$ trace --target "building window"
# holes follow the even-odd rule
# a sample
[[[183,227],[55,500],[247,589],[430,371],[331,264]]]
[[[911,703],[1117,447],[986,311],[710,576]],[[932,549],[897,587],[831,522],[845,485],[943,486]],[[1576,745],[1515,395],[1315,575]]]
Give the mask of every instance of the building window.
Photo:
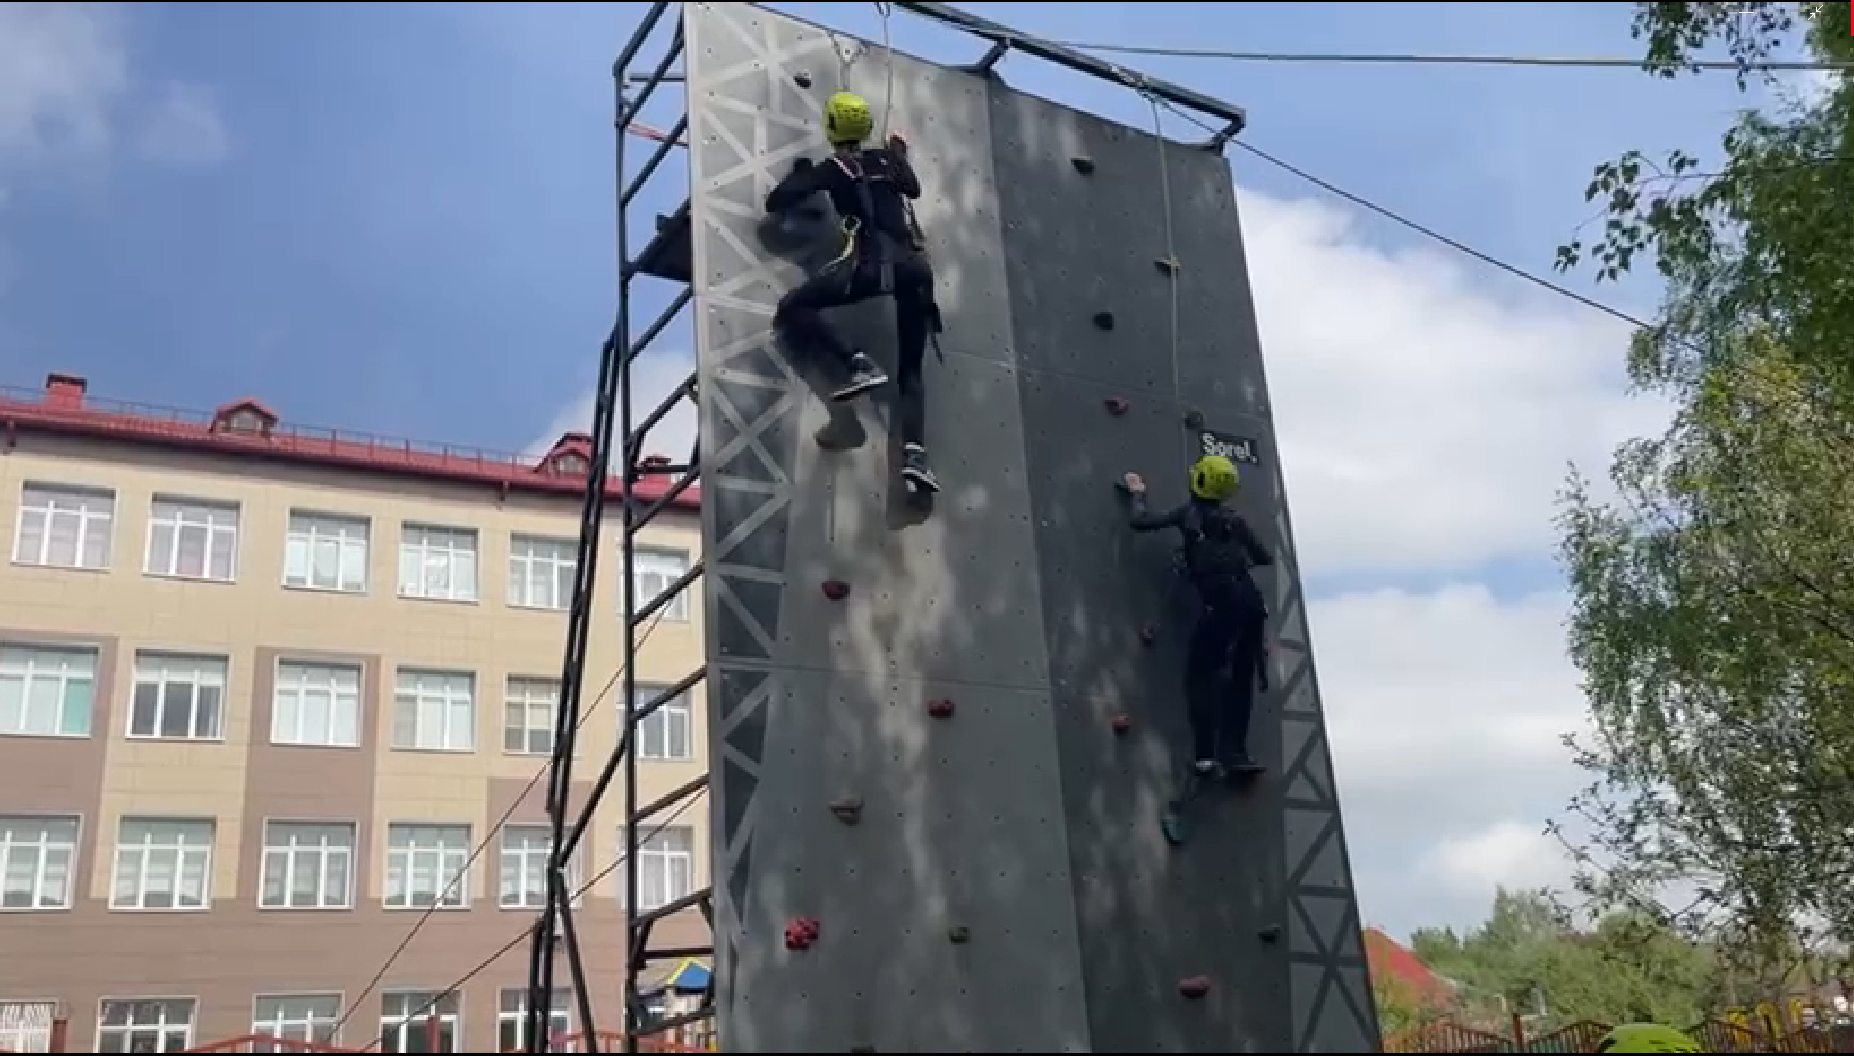
[[[291,513],[285,554],[285,584],[290,587],[328,591],[360,593],[366,591],[369,541],[369,525],[366,519],[296,511]]]
[[[637,751],[639,759],[668,760],[687,760],[692,758],[692,706],[687,692],[676,696],[642,719],[637,726]],[[634,710],[643,708],[669,687],[639,684],[633,699]]]
[[[503,828],[501,837],[498,904],[503,908],[543,908],[547,898],[547,871],[552,845],[551,825],[509,825]],[[569,894],[576,894],[580,884],[578,854],[568,863],[566,881]]]
[[[254,1001],[252,1033],[260,1036],[295,1042],[332,1045],[335,1039],[336,1027],[341,1014],[342,998],[338,993],[294,995],[258,996]],[[280,1047],[266,1046],[254,1042],[250,1052],[281,1051]]]
[[[552,753],[553,729],[561,685],[557,680],[513,677],[508,680],[505,698],[505,751],[516,754],[543,755]]]
[[[400,557],[399,590],[402,597],[437,600],[476,601],[478,596],[478,549],[476,531],[406,524],[403,528]]]
[[[186,500],[156,498],[153,504],[145,569],[151,575],[229,581],[234,580],[239,516],[237,506]]]
[[[28,484],[23,488],[13,561],[20,564],[63,568],[101,570],[109,568],[113,525],[114,495],[107,491]]]
[[[395,701],[393,748],[465,751],[473,750],[475,727],[474,676],[470,674],[402,669],[399,673]]]
[[[222,658],[141,652],[135,658],[133,696],[128,734],[132,737],[204,740],[217,740],[223,737],[224,695],[227,679],[227,660]]]
[[[639,546],[634,551],[633,574],[635,607],[640,609],[674,584],[690,569],[689,553],[682,550]],[[689,591],[682,590],[659,611],[665,621],[687,621],[689,617]]]
[[[385,903],[386,908],[464,907],[468,900],[467,864],[470,848],[470,828],[466,825],[445,825],[397,823],[389,825]]]
[[[50,1053],[52,1027],[56,1017],[57,1001],[6,1001],[0,1003],[0,1052],[17,1053]]]
[[[12,816],[0,818],[0,910],[54,910],[70,908],[80,821],[75,817]],[[9,1047],[0,1041],[0,1052]]]
[[[101,1004],[97,1040],[99,1053],[131,1053],[180,1052],[191,1047],[196,1001],[190,998],[105,999]]]
[[[114,864],[114,876],[110,904],[112,909],[201,909],[209,907],[214,822],[210,820],[139,818],[126,817],[121,820]]]
[[[516,536],[511,539],[509,597],[511,606],[543,609],[566,610],[571,603],[577,570],[577,545],[575,541]]]
[[[399,992],[382,994],[381,1053],[441,1053],[460,1052],[460,995],[452,991],[441,994],[433,992]],[[428,1032],[432,1030],[434,1019],[437,1036],[434,1043]]]
[[[98,654],[94,648],[72,648],[14,645],[4,645],[0,647],[0,735],[53,736],[89,736]]]
[[[498,1044],[495,1051],[506,1053],[528,1051],[526,1029],[526,1015],[529,992],[524,988],[509,988],[500,990],[498,1014]],[[552,991],[546,1031],[550,1050],[562,1039],[571,1034],[570,992],[562,989]]]
[[[362,670],[360,666],[283,660],[278,665],[273,700],[271,740],[274,744],[333,747],[354,747],[359,745]]]
[[[694,873],[694,842],[692,830],[686,826],[666,826],[652,829],[638,846],[638,910],[648,912],[690,894],[695,890]]]
[[[341,909],[350,907],[357,826],[353,823],[333,822],[268,821],[264,828],[263,873],[260,907],[267,909]]]

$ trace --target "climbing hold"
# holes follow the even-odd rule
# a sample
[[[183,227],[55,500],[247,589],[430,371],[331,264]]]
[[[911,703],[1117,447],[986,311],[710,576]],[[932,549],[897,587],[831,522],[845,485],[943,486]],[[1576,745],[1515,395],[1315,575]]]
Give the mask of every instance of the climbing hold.
[[[954,714],[955,706],[951,699],[943,698],[928,701],[927,710],[930,716],[937,719],[943,719],[950,718]]]
[[[1154,259],[1154,266],[1163,273],[1169,276],[1175,275],[1181,269],[1181,263],[1173,255]]]
[[[1099,311],[1092,316],[1093,325],[1103,331],[1112,331],[1117,323],[1114,314],[1109,311]]]
[[[794,72],[792,76],[794,82],[798,87],[806,89],[810,88],[813,82],[811,75],[806,71],[800,70]]]
[[[1083,156],[1073,156],[1070,163],[1079,174],[1090,175],[1096,171],[1096,163],[1090,158]]]
[[[786,948],[793,951],[803,951],[809,949],[821,935],[821,925],[815,918],[801,917],[794,917],[784,928],[784,937]]]
[[[1104,399],[1104,407],[1110,415],[1118,417],[1124,415],[1129,407],[1128,401],[1121,397],[1115,396]]]
[[[1210,981],[1207,976],[1199,975],[1182,979],[1178,985],[1179,993],[1187,999],[1197,999],[1203,997],[1210,989]]]
[[[970,940],[970,929],[963,925],[955,925],[949,928],[948,935],[950,941],[955,944],[964,944]]]
[[[1124,735],[1130,731],[1132,723],[1130,716],[1123,713],[1114,716],[1111,722],[1112,728],[1116,735]]]
[[[872,1044],[857,1044],[849,1048],[847,1052],[854,1053],[874,1053],[877,1051]]]
[[[1140,635],[1143,644],[1149,646],[1154,645],[1158,638],[1158,631],[1156,625],[1149,623],[1142,627]]]
[[[859,821],[863,805],[862,800],[856,797],[844,797],[834,801],[830,805],[831,812],[841,821],[848,825],[854,825]]]
[[[847,597],[850,592],[850,585],[840,580],[831,579],[823,582],[821,589],[826,598],[833,601],[838,601]]]
[[[1204,424],[1204,417],[1200,410],[1193,409],[1188,409],[1185,413],[1183,419],[1184,423],[1188,428],[1197,429],[1202,428]]]
[[[1257,933],[1257,938],[1266,943],[1272,943],[1278,940],[1281,934],[1281,925],[1271,923],[1260,928]]]

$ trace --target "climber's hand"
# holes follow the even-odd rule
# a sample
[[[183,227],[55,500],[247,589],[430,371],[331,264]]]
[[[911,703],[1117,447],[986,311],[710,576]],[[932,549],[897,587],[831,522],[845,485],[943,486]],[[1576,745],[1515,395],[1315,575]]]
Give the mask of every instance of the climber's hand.
[[[803,156],[795,158],[792,164],[791,171],[796,172],[800,172],[810,169],[815,163],[811,158]]]
[[[888,149],[898,155],[905,157],[909,151],[909,145],[904,136],[899,133],[890,133],[887,142]]]
[[[1121,483],[1124,490],[1131,496],[1143,496],[1146,490],[1146,485],[1139,473],[1129,472],[1123,475]]]

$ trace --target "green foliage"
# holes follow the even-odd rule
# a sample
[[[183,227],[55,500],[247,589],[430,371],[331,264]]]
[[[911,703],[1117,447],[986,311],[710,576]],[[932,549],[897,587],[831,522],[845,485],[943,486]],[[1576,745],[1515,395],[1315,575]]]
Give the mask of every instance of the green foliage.
[[[1380,979],[1372,977],[1372,992],[1378,1015],[1381,1034],[1385,1037],[1392,1037],[1415,1028],[1435,1018],[1433,1010],[1426,1009],[1406,984],[1394,978]]]
[[[1656,924],[1715,935],[1734,963],[1713,973],[1715,985],[1773,993],[1800,970],[1820,968],[1822,941],[1854,933],[1854,737],[1854,346],[1854,83],[1836,73],[1822,98],[1740,115],[1720,140],[1721,165],[1709,173],[1687,152],[1654,161],[1634,151],[1598,167],[1586,195],[1605,212],[1601,234],[1560,248],[1560,268],[1591,267],[1600,281],[1618,278],[1651,255],[1669,290],[1659,319],[1632,344],[1629,367],[1637,386],[1671,399],[1678,412],[1666,434],[1625,443],[1611,465],[1612,498],[1576,476],[1563,497],[1562,550],[1573,596],[1570,649],[1586,680],[1595,737],[1573,746],[1594,781],[1572,806],[1594,833],[1581,888],[1599,904],[1626,908]],[[1721,48],[1739,62],[1741,85],[1798,36],[1822,59],[1854,60],[1847,3],[1637,3],[1634,28],[1652,74],[1671,77]],[[1694,904],[1666,913],[1653,898],[1673,885],[1694,888]]]

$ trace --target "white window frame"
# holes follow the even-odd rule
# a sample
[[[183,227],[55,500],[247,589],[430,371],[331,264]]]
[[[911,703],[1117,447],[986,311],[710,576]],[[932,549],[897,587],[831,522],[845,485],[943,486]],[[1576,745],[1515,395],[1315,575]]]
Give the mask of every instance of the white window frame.
[[[498,836],[497,903],[499,908],[507,910],[536,910],[544,907],[547,894],[547,865],[551,848],[551,824],[542,822],[504,824]],[[566,878],[568,891],[575,895],[575,905],[581,900],[576,896],[582,883],[581,855],[577,851],[567,863]],[[538,846],[530,841],[537,835],[541,837]]]
[[[0,893],[5,891],[5,885],[19,870],[25,855],[31,854],[29,905],[8,905],[0,894],[0,912],[22,913],[68,910],[73,906],[78,859],[83,831],[82,819],[80,815],[40,814],[23,813],[0,816]],[[59,871],[63,874],[57,898],[46,898],[48,885]],[[22,838],[35,826],[39,830],[34,838]],[[68,838],[56,830],[66,824],[69,828]],[[62,857],[62,865],[54,868],[52,863],[55,857]],[[6,1051],[4,1044],[0,1044],[0,1051]]]
[[[526,1006],[529,993],[525,987],[501,988],[498,992],[497,1028],[497,1052],[526,1052]],[[559,1040],[572,1034],[573,1013],[570,989],[556,988],[551,994],[547,1033],[549,1052]]]
[[[477,695],[476,675],[470,672],[409,667],[403,667],[397,670],[394,703],[392,749],[399,750],[456,752],[472,752],[476,749]]]
[[[148,576],[219,582],[236,582],[241,512],[239,504],[158,494],[152,499],[143,572]],[[180,569],[183,537],[203,535],[200,573],[190,573]],[[166,547],[158,546],[158,534],[163,529],[167,531]],[[222,541],[224,545],[222,570],[218,558]]]
[[[642,760],[678,762],[692,760],[694,756],[694,708],[691,690],[685,690],[636,724],[637,758]],[[639,709],[672,686],[666,685],[641,683],[636,685],[636,695],[633,699],[633,712]],[[681,753],[675,752],[674,736],[679,722],[681,728],[683,744]]]
[[[691,566],[691,553],[685,549],[653,544],[640,544],[635,547],[632,562],[635,606],[640,609],[688,572]],[[689,588],[684,588],[656,613],[666,622],[687,622],[690,618]]]
[[[406,522],[401,525],[398,589],[401,598],[461,602],[477,602],[480,594],[480,549],[477,530],[414,522]],[[431,573],[435,563],[442,571],[443,584],[434,588]]]
[[[436,1011],[442,1033],[448,1027],[449,1039],[441,1037],[438,1052],[462,1053],[468,1051],[463,1046],[463,996],[461,992],[391,990],[381,993],[380,1040],[379,1052],[384,1053],[401,1053],[426,1050],[409,1048],[406,1044],[408,1033],[413,1030],[423,1031],[430,1014]],[[395,1003],[403,1005],[398,1011],[388,1011]],[[424,1007],[435,999],[437,1003],[428,1009]]]
[[[549,611],[565,611],[569,609],[578,566],[578,543],[574,540],[532,535],[511,535],[509,569],[509,603],[511,607]],[[532,589],[541,575],[547,575],[546,598],[536,598]]]
[[[251,1034],[285,1041],[308,1042],[324,1045],[336,1045],[340,1019],[345,999],[343,992],[307,992],[303,993],[261,993],[253,996]],[[279,1014],[263,1016],[265,1002],[293,1002],[306,1003],[312,1001],[333,1001],[333,1013],[325,1016],[311,1008],[306,1015],[283,1014],[300,1011],[296,1009],[281,1008],[274,1010]],[[251,1052],[283,1051],[278,1047],[253,1041]]]
[[[327,748],[356,748],[362,744],[365,715],[365,667],[360,663],[279,657],[273,679],[270,740],[273,745]],[[306,718],[306,703],[323,700],[327,720],[318,731],[309,730]],[[325,732],[325,739],[309,739],[307,734]]]
[[[109,908],[114,911],[137,912],[202,912],[211,910],[217,829],[217,820],[212,818],[125,815],[118,819],[116,844],[112,860]],[[148,837],[132,842],[127,837],[128,830],[135,825],[205,826],[206,839],[203,846],[184,837],[177,841],[158,842]],[[185,881],[190,872],[198,875],[197,904],[183,904]],[[166,892],[151,884],[151,877],[159,877],[165,870],[171,879]],[[134,894],[123,896],[125,870],[132,870]],[[152,896],[164,894],[172,898],[173,905],[149,904]],[[172,871],[160,869],[158,855],[172,855]]]
[[[342,910],[352,909],[360,826],[354,821],[293,818],[266,818],[263,826],[258,899],[259,909],[289,911]],[[293,903],[296,878],[310,871],[317,878],[314,902],[306,905]],[[342,880],[339,890],[331,890],[327,880],[332,864],[340,863]],[[272,896],[270,882],[273,865],[281,869],[281,897]]]
[[[697,868],[694,827],[684,825],[652,826],[640,831],[638,850],[638,912],[649,912],[692,893],[699,888]],[[677,890],[675,868],[679,861],[686,863],[687,883]],[[620,829],[620,855],[626,847],[627,833]],[[624,881],[620,870],[620,903],[625,898]],[[686,841],[686,849],[668,846],[678,840]],[[661,870],[654,880],[646,880],[651,869]]]
[[[12,561],[23,566],[104,572],[110,567],[113,554],[114,515],[116,496],[113,489],[28,481],[22,484]],[[52,560],[54,521],[76,517],[76,531],[71,561],[61,562]],[[26,526],[29,517],[37,517],[40,523],[36,548],[29,553]],[[100,559],[86,559],[86,553],[94,545],[101,548]]]
[[[223,741],[230,674],[230,657],[138,649],[133,659],[130,702],[127,709],[125,737],[137,740],[176,740],[218,742]],[[190,710],[186,733],[176,734],[163,732],[170,705],[168,689],[177,686],[187,686],[193,689],[184,706]],[[137,730],[143,686],[154,687],[155,699],[152,731],[145,732]],[[211,690],[217,690],[217,700],[207,721],[201,722],[201,699]]]
[[[0,736],[85,738],[90,736],[94,722],[98,671],[101,665],[101,651],[96,646],[27,641],[0,641]],[[33,689],[42,679],[56,682],[58,703],[57,728],[50,731],[28,729],[26,721],[31,715]],[[78,687],[83,687],[82,729],[73,728],[67,721],[72,717],[74,707],[69,698]],[[9,717],[4,702],[9,685],[18,684],[19,710]]]
[[[370,580],[371,543],[371,520],[362,516],[293,509],[289,514],[282,584],[289,589],[348,594],[365,594]],[[332,583],[317,575],[317,553],[326,550],[335,554],[335,573]]]
[[[180,1051],[192,1047],[199,1014],[199,1002],[196,997],[185,996],[105,997],[98,1002],[97,1053],[159,1052]],[[132,1005],[161,1004],[161,1014],[153,1025],[109,1026],[107,1022],[110,1005]],[[169,1022],[167,1014],[175,1004],[184,1004],[187,1015],[184,1027],[178,1027]],[[135,1047],[136,1035],[159,1031],[156,1049]],[[180,1032],[179,1048],[169,1048],[169,1035]]]
[[[470,901],[470,854],[473,849],[471,825],[463,823],[400,821],[387,824],[382,907],[388,909],[426,910],[434,905],[420,896],[430,894],[439,910],[468,910]],[[415,888],[413,880],[422,874],[433,875],[435,886],[428,891]]]
[[[54,999],[8,998],[0,1001],[0,1052],[15,1053],[50,1053],[53,1028],[57,1019],[58,1001]]]
[[[509,676],[505,684],[503,719],[503,750],[506,755],[544,756],[552,753],[554,722],[561,690],[560,680],[531,676]],[[535,726],[536,708],[543,709],[542,725]],[[538,749],[534,747],[538,734],[545,745]]]

